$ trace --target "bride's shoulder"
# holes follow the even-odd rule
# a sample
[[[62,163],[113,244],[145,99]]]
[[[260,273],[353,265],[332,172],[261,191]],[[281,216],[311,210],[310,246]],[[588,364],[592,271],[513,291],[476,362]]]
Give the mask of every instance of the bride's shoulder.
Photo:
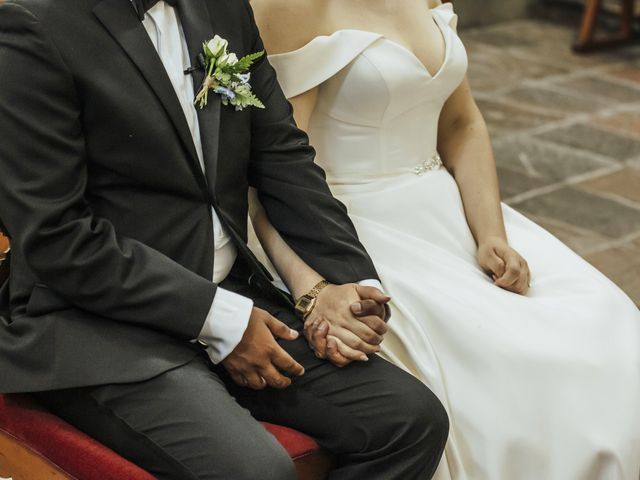
[[[267,50],[271,54],[285,53],[298,49],[307,44],[322,32],[325,9],[323,3],[327,0],[250,0],[261,36]]]

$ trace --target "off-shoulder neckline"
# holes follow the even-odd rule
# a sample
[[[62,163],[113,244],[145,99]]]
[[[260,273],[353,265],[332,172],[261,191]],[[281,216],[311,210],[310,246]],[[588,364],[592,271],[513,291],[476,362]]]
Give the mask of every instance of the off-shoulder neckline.
[[[432,16],[443,38],[445,50],[443,61],[441,65],[433,75],[426,66],[414,52],[404,45],[394,40],[390,39],[383,34],[376,32],[361,29],[347,28],[339,29],[330,34],[316,36],[304,45],[294,50],[278,54],[270,55],[271,58],[282,58],[291,55],[299,54],[311,45],[321,39],[329,39],[343,33],[351,32],[376,36],[408,54],[429,77],[433,79],[438,78],[445,68],[448,62],[450,54],[450,49],[449,24],[443,24],[443,18],[437,13]],[[444,4],[439,7],[433,8],[431,12],[437,12],[438,8],[447,6],[450,4]]]

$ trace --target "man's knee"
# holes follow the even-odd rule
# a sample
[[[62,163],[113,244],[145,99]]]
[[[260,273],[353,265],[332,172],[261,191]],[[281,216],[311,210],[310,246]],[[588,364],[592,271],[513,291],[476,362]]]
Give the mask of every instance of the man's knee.
[[[426,408],[421,413],[420,419],[422,426],[426,429],[424,441],[428,446],[429,451],[434,455],[440,456],[444,449],[448,439],[450,423],[448,415],[443,405],[433,393],[429,392],[432,398],[432,402],[427,402]]]
[[[449,419],[444,407],[437,397],[425,386],[414,379],[407,381],[399,400],[403,418],[402,421],[406,422],[406,428],[402,428],[404,442],[406,446],[414,445],[418,450],[424,451],[426,456],[440,456],[448,439],[449,429]]]
[[[250,477],[254,479],[256,478],[272,480],[295,480],[297,476],[293,461],[288,453],[284,452],[266,462],[266,469],[260,469],[257,476]]]
[[[267,480],[295,480],[297,476],[293,462],[287,451],[278,444],[278,448],[274,448],[269,450],[265,457],[258,459],[258,461],[243,479],[250,480],[256,479]]]
[[[225,474],[225,478],[237,480],[295,480],[297,477],[293,462],[287,451],[274,439],[270,438],[265,442],[261,442],[257,445],[255,442],[249,443],[245,449],[235,451],[231,458],[227,458],[227,468]],[[218,459],[215,463],[220,464]]]

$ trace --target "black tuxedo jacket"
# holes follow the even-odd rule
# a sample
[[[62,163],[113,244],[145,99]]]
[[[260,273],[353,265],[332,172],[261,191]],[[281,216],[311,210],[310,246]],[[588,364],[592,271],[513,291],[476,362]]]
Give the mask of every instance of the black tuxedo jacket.
[[[247,188],[255,186],[270,219],[291,247],[310,265],[332,282],[343,283],[378,277],[342,205],[332,197],[305,134],[294,126],[291,109],[265,56],[253,66],[251,85],[267,109],[250,108],[240,112],[220,104],[219,96],[211,94],[208,106],[199,113],[207,175],[200,170],[191,134],[167,74],[129,0],[11,0],[0,7],[0,216],[12,240],[9,314],[0,321],[0,392],[32,391],[143,380],[191,360],[198,348],[188,341],[198,336],[218,287],[212,282],[213,244],[211,205],[215,208],[238,249],[242,275],[263,295],[275,294],[267,276],[246,246]],[[203,43],[217,34],[229,40],[229,49],[240,56],[263,49],[248,0],[178,0],[178,11],[194,63]],[[197,72],[194,84],[199,86],[203,73]]]

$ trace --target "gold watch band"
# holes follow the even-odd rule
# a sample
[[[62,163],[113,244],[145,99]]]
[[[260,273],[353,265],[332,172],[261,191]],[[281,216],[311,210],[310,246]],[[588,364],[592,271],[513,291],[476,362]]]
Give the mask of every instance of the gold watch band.
[[[314,286],[305,296],[312,298],[314,298],[318,296],[322,289],[329,285],[328,281],[323,279]]]

